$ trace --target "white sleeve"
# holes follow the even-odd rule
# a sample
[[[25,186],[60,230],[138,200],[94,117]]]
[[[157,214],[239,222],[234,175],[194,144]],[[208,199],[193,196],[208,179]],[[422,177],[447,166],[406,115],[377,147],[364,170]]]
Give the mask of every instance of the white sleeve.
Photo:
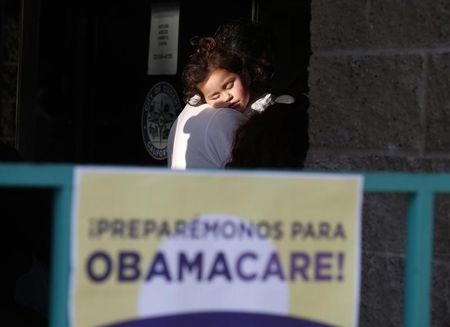
[[[236,130],[240,125],[245,117],[243,114],[235,110],[227,108],[215,109],[217,111],[210,120],[205,132],[205,148],[207,151],[209,158],[214,164],[216,167],[223,168],[230,159],[233,144]]]
[[[204,125],[202,124],[206,124],[199,114],[204,110],[208,108],[206,104],[195,107],[187,104],[177,118],[171,128],[168,140],[168,166],[173,169],[179,169],[184,170],[192,165],[192,160],[193,160],[195,168],[198,160],[198,155],[194,155],[194,159],[187,159],[188,155],[188,146],[191,152],[196,152],[197,144],[194,146],[190,143],[190,139],[201,138],[199,134],[203,135]]]

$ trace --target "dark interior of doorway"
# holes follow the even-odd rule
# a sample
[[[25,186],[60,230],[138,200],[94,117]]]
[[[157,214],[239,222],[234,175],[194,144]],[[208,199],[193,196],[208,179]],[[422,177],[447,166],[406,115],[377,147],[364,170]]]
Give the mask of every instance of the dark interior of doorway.
[[[28,68],[20,84],[28,86],[19,93],[28,100],[22,102],[19,129],[20,139],[19,148],[25,160],[41,162],[64,162],[86,164],[108,164],[158,166],[166,166],[166,160],[153,160],[144,146],[141,129],[142,108],[147,93],[154,84],[161,81],[169,82],[181,96],[180,72],[190,51],[189,39],[195,35],[211,35],[219,24],[238,18],[251,19],[252,15],[271,28],[275,37],[276,62],[272,88],[275,93],[307,93],[307,69],[310,52],[309,39],[310,1],[279,0],[275,1],[232,1],[223,6],[209,5],[203,1],[180,1],[180,23],[178,73],[171,76],[146,76],[150,17],[152,1],[146,0],[87,1],[73,0],[66,1],[50,0],[39,0],[32,9],[38,12],[33,31],[37,36],[34,47],[28,47],[29,51],[35,51],[35,65],[23,63]],[[24,32],[33,28],[25,20]]]

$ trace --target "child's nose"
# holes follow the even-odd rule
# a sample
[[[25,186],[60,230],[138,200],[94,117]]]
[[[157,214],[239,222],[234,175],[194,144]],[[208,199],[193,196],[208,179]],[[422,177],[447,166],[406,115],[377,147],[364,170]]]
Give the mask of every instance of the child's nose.
[[[226,96],[226,102],[228,102],[232,100],[233,98],[232,94],[231,93],[227,93]]]

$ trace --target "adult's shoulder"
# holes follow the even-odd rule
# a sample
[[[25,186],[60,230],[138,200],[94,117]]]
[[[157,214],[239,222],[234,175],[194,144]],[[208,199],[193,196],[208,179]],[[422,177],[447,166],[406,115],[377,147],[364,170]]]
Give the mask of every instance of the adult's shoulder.
[[[203,105],[195,107],[191,106],[186,106],[178,117],[171,139],[173,146],[169,146],[171,153],[173,152],[171,167],[182,168],[222,168],[229,160],[232,145],[234,140],[235,132],[245,117],[242,113],[228,108],[222,108],[218,109]]]
[[[226,108],[198,107],[186,108],[179,117],[184,123],[184,131],[194,133],[206,133],[213,132],[218,133],[231,130],[234,131],[240,124],[245,117],[242,113],[232,109]]]
[[[205,143],[204,143],[206,151],[208,154],[210,159],[214,162],[216,167],[223,168],[230,159],[231,153],[236,131],[246,117],[241,113],[232,109],[225,108],[223,109],[217,109],[212,113],[205,131],[204,138]]]
[[[241,112],[228,108],[220,108],[216,109],[208,109],[207,111],[210,117],[209,122],[210,127],[219,129],[224,128],[233,128],[237,125],[240,124],[245,117]]]

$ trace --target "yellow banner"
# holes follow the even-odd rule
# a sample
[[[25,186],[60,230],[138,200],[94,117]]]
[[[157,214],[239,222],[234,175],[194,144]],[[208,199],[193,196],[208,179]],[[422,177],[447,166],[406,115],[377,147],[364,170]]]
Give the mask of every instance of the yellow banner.
[[[362,177],[354,175],[334,175],[293,173],[177,172],[162,170],[114,168],[76,168],[72,239],[70,321],[71,326],[143,326],[146,322],[152,326],[206,326],[216,319],[235,321],[235,326],[248,324],[249,320],[258,321],[259,326],[271,325],[284,326],[301,322],[305,326],[356,326],[359,305],[360,253],[360,218],[362,191]]]

